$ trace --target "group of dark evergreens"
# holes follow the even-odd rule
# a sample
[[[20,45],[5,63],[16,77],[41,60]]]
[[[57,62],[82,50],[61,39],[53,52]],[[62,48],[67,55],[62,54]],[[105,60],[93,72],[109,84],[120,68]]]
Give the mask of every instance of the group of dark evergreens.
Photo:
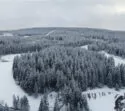
[[[125,86],[125,66],[121,65],[115,66],[113,58],[106,58],[104,55],[94,52],[103,50],[109,53],[123,57],[125,57],[125,51],[124,47],[125,39],[119,33],[111,31],[106,30],[90,29],[65,29],[61,29],[57,29],[51,35],[47,35],[48,32],[43,34],[42,37],[36,33],[28,35],[29,37],[25,38],[26,32],[22,35],[17,33],[16,37],[0,38],[0,55],[15,53],[27,53],[20,56],[14,57],[13,70],[13,77],[18,85],[25,91],[29,94],[37,96],[39,94],[45,95],[41,99],[40,105],[38,111],[49,111],[50,108],[48,102],[48,94],[54,90],[57,94],[54,107],[54,111],[60,111],[61,108],[66,108],[65,111],[89,111],[89,110],[86,98],[81,93],[89,88],[93,88],[107,86],[111,88],[116,88],[117,90]],[[14,96],[13,107],[17,110],[25,111],[29,111],[29,106],[27,97],[20,98]],[[84,45],[88,45],[89,51],[79,48],[79,47]]]
[[[75,109],[77,111],[81,111],[80,108],[86,111],[90,110],[88,108],[86,99],[81,95],[83,90],[84,91],[88,89],[86,88],[93,88],[107,86],[111,88],[115,87],[117,89],[122,88],[125,84],[125,66],[123,65],[115,66],[114,59],[112,58],[107,58],[103,55],[92,51],[88,51],[80,48],[53,46],[54,47],[49,47],[38,52],[26,54],[24,54],[19,57],[15,57],[13,65],[13,76],[14,78],[17,82],[27,93],[36,95],[40,93],[44,94],[52,91],[61,92],[61,96],[62,96],[64,100],[63,101],[66,106],[71,110]],[[47,102],[46,102],[45,98],[41,100],[40,108],[41,107],[46,107]],[[57,107],[58,110],[54,110],[56,111],[60,111]]]
[[[123,65],[115,66],[114,59],[112,58],[107,58],[103,55],[91,51],[87,51],[79,48],[63,47],[50,47],[52,48],[47,48],[39,52],[34,53],[30,54],[25,54],[20,57],[16,57],[14,60],[13,67],[13,77],[24,90],[29,93],[43,93],[49,91],[58,91],[63,90],[65,86],[67,86],[71,87],[72,84],[76,84],[82,91],[84,91],[88,88],[92,88],[99,87],[106,85],[109,87],[120,87],[125,86],[125,66]]]
[[[6,104],[4,105],[0,104],[0,111],[30,111],[30,107],[28,99],[26,96],[24,96],[21,98],[18,96],[13,95],[13,105],[14,106],[10,107]]]
[[[98,51],[102,51],[103,50],[111,54],[125,58],[125,42],[113,43],[100,42],[96,42],[94,43],[89,45],[89,50]]]

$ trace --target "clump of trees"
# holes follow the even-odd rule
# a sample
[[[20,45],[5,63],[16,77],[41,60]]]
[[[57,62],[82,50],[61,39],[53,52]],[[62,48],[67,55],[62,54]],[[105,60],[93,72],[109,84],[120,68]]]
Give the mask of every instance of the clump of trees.
[[[44,95],[40,102],[39,111],[49,111],[49,105],[47,95]]]
[[[18,97],[20,96],[15,96],[14,94],[13,99],[13,109],[15,110],[26,111],[30,111],[29,101],[28,100],[26,96],[24,96],[21,98]]]
[[[120,65],[116,67],[115,67],[113,58],[107,58],[100,54],[93,52],[84,50],[79,48],[59,47],[50,47],[52,48],[47,48],[39,52],[23,55],[20,57],[15,57],[13,65],[13,76],[14,78],[24,90],[30,94],[35,93],[43,93],[49,91],[58,91],[63,90],[66,84],[69,87],[71,87],[71,84],[76,83],[81,90],[84,91],[88,88],[92,88],[99,87],[106,85],[110,87],[116,87],[116,86],[120,87],[125,86],[125,67],[124,65]]]
[[[29,101],[28,100],[26,96],[24,96],[21,98],[18,96],[13,95],[13,106],[11,107],[10,108],[7,104],[3,105],[0,104],[0,111],[30,111]]]
[[[50,107],[51,109],[52,107],[53,111],[59,111],[63,110],[68,111],[89,111],[88,102],[87,104],[87,99],[83,96],[81,91],[78,87],[74,87],[74,85],[72,88],[67,86],[65,86],[64,90],[60,92],[59,91],[55,99],[55,103],[54,106],[49,106],[48,100],[48,96],[46,94],[42,97],[39,108],[39,111],[50,111]]]
[[[115,42],[110,43],[104,42],[94,42],[96,43],[91,43],[93,44],[89,45],[89,50],[98,51],[104,50],[109,53],[115,55],[125,58],[125,42],[120,42],[116,43],[118,42],[113,43]]]

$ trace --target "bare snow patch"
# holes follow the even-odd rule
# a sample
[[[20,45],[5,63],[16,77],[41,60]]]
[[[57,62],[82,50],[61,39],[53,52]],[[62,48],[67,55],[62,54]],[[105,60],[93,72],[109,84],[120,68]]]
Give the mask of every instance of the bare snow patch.
[[[125,64],[125,59],[122,58],[111,54],[106,53],[108,52],[103,51],[99,52],[103,54],[107,57],[113,57],[115,62],[115,66],[118,66],[120,64]]]
[[[44,36],[48,36],[55,32],[57,30],[53,30],[49,32]]]
[[[88,50],[88,45],[83,45],[85,46],[82,46],[80,47],[86,50]]]
[[[116,111],[114,110],[115,104],[115,97],[118,93],[118,95],[123,95],[125,94],[125,90],[123,89],[119,91],[114,90],[114,89],[107,88],[104,88],[100,89],[96,89],[90,90],[83,92],[83,96],[84,95],[87,97],[88,103],[90,110],[91,111]],[[90,99],[88,96],[88,95],[92,97]],[[96,98],[95,96],[96,94]]]

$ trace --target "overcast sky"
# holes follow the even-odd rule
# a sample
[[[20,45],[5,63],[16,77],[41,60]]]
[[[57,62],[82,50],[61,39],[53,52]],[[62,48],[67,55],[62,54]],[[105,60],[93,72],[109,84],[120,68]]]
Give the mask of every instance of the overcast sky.
[[[0,30],[13,29],[25,28],[30,27],[88,27],[103,28],[117,30],[125,30],[125,0],[0,0]]]

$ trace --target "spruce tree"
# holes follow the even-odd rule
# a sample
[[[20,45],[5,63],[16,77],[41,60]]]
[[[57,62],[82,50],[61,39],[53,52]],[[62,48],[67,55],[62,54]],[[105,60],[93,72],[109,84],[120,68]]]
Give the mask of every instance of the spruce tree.
[[[42,99],[41,100],[39,108],[39,111],[49,111],[49,107],[47,95],[44,95]]]
[[[29,111],[30,109],[28,98],[25,96],[20,99],[20,103],[21,111]]]

